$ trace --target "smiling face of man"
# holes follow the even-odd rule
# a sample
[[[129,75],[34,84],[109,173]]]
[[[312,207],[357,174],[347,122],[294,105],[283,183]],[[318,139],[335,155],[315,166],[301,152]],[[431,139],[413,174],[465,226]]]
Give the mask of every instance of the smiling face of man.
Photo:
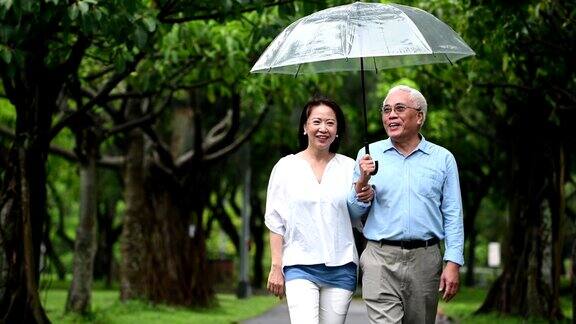
[[[395,143],[407,143],[411,141],[418,140],[418,135],[423,119],[423,113],[417,105],[417,103],[412,100],[408,92],[401,90],[396,90],[387,97],[382,110],[382,121],[387,134]]]

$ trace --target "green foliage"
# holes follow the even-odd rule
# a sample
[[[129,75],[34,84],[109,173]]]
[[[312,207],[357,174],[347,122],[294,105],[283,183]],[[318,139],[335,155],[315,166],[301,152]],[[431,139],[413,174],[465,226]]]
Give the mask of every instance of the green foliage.
[[[9,129],[15,125],[16,117],[16,113],[13,107],[7,99],[0,98],[0,127]],[[0,132],[0,151],[5,152],[6,156],[1,157],[7,160],[8,156],[8,150],[12,144],[12,139]],[[0,164],[0,183],[3,183],[5,172],[4,167],[3,169]]]
[[[16,113],[12,104],[7,100],[3,98],[0,98],[0,124],[3,125],[14,125],[14,124],[16,120]]]
[[[72,54],[72,46],[83,38],[96,44],[100,52],[117,53],[112,58],[119,69],[123,69],[123,63],[131,56],[127,54],[136,50],[145,48],[148,44],[149,34],[155,31],[156,25],[153,13],[142,1],[101,1],[89,0],[77,1],[69,3],[64,1],[25,1],[21,0],[10,4],[6,3],[0,9],[0,31],[0,54],[3,59],[4,67],[10,75],[14,74],[17,68],[22,68],[24,63],[39,55],[50,67],[55,68],[64,63]]]

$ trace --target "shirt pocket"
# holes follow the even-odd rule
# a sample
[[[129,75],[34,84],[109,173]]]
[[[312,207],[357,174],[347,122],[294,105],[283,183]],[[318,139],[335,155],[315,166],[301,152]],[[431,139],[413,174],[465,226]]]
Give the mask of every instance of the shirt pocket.
[[[416,174],[417,178],[417,193],[428,198],[440,198],[442,191],[442,182],[440,177],[433,174],[425,173]]]

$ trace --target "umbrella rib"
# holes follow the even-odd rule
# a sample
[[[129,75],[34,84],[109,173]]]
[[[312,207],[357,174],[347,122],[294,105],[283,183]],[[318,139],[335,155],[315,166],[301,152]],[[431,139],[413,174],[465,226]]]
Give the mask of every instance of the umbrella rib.
[[[443,53],[446,58],[450,64],[452,67],[453,65],[453,63],[450,59],[446,53]]]
[[[345,55],[346,61],[347,63],[349,56],[351,48],[350,43],[349,41],[348,43],[348,38],[350,26],[350,15],[348,10],[345,11],[346,17],[345,30],[343,40],[342,38],[343,54]]]
[[[347,55],[348,54],[349,56],[352,51],[353,43],[357,42],[359,46],[359,53],[361,58],[364,54],[362,45],[362,39],[360,31],[359,24],[358,20],[360,19],[359,10],[360,10],[360,6],[358,2],[357,1],[355,8],[356,6],[356,9],[353,13],[354,13],[357,20],[355,20],[354,25],[353,27],[350,27],[350,15],[348,16],[347,27],[347,28],[351,29],[353,28],[354,30],[350,32],[351,37],[352,35],[352,40],[348,43],[349,47]],[[352,10],[350,13],[352,14]]]
[[[298,67],[296,72],[294,76],[294,78],[296,78],[300,70],[302,64],[298,64]]]

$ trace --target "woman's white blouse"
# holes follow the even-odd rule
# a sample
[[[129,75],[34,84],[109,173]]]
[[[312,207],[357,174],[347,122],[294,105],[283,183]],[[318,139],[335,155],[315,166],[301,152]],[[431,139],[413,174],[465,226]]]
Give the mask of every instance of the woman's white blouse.
[[[351,223],[346,201],[351,187],[355,160],[337,153],[328,163],[319,184],[309,163],[302,158],[295,155],[289,155],[280,159],[273,168],[268,185],[265,218],[265,224],[273,232],[283,236],[283,266],[299,264],[324,264],[328,266],[338,266],[353,262],[358,264],[358,256],[355,246]]]

